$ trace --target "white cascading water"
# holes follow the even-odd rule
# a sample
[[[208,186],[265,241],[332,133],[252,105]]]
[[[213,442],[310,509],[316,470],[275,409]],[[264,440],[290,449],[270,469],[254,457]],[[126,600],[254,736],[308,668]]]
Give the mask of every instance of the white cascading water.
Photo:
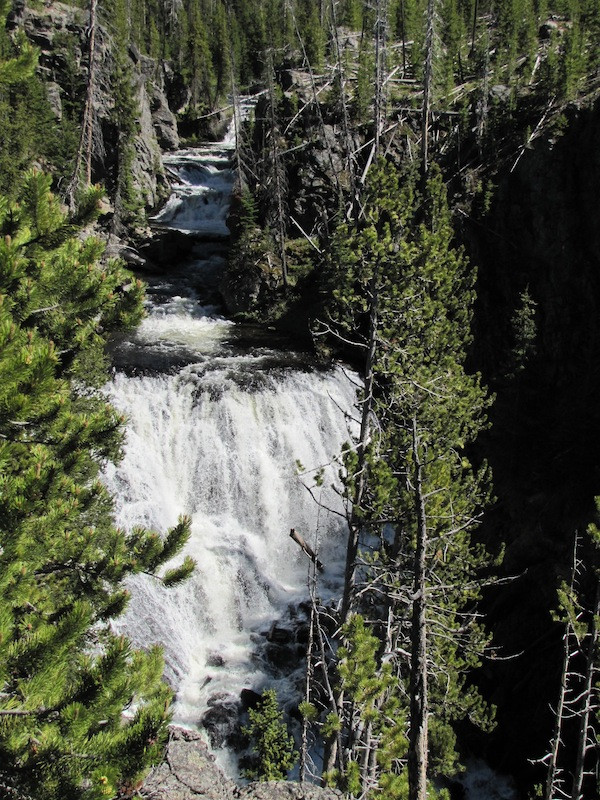
[[[282,703],[298,699],[290,669],[279,672],[265,655],[265,633],[307,597],[308,560],[289,536],[290,528],[297,528],[327,566],[318,586],[321,599],[335,601],[341,590],[345,541],[342,501],[331,485],[338,482],[336,458],[355,427],[356,382],[341,368],[321,370],[300,354],[278,351],[260,341],[251,346],[237,341],[254,337],[220,316],[216,288],[224,263],[226,222],[233,179],[229,166],[234,140],[232,128],[222,142],[164,156],[177,181],[170,199],[155,219],[156,225],[173,228],[199,239],[192,258],[149,280],[148,315],[134,335],[117,348],[115,377],[106,391],[114,405],[128,416],[126,447],[122,462],[105,470],[105,480],[115,499],[117,523],[127,529],[139,524],[164,532],[184,513],[192,517],[192,534],[186,550],[199,564],[191,579],[169,590],[149,576],[137,576],[128,583],[133,597],[126,615],[117,623],[139,647],[159,643],[164,647],[167,679],[175,690],[174,723],[200,728],[204,712],[216,700],[238,699],[241,690],[274,686]],[[472,762],[463,781],[467,800],[513,800],[512,782],[495,775],[483,762]],[[308,471],[325,466],[323,486],[315,491],[321,508],[309,494],[295,468],[298,461]],[[217,753],[220,763],[234,776],[238,767],[225,749]]]
[[[178,691],[174,717],[179,723],[197,724],[210,697],[222,690],[238,695],[242,688],[258,688],[265,684],[269,670],[255,650],[253,635],[269,629],[272,622],[285,615],[288,605],[307,597],[307,559],[287,535],[293,526],[312,543],[318,533],[320,559],[327,564],[320,593],[331,593],[340,583],[343,527],[336,517],[319,510],[295,472],[295,459],[311,468],[330,463],[348,434],[342,408],[352,406],[353,390],[342,372],[312,373],[289,369],[261,370],[260,357],[212,357],[209,363],[189,365],[174,375],[128,376],[117,373],[110,390],[113,403],[129,417],[126,453],[121,464],[106,475],[110,487],[118,496],[118,522],[127,529],[139,523],[161,531],[175,524],[181,512],[192,517],[192,538],[186,550],[199,564],[192,578],[179,587],[164,590],[153,578],[135,578],[131,606],[123,622],[128,633],[138,646],[160,641],[165,647],[168,679]],[[324,492],[322,500],[328,505],[340,505],[331,489]]]
[[[240,327],[219,316],[215,289],[224,261],[223,245],[232,179],[230,170],[231,134],[219,145],[178,152],[165,159],[179,178],[173,195],[155,221],[198,237],[194,258],[149,281],[148,315],[134,335],[117,349],[115,378],[106,390],[113,404],[129,418],[124,456],[119,465],[106,468],[105,480],[116,500],[117,523],[126,529],[139,524],[164,532],[184,513],[192,518],[192,534],[186,550],[199,564],[193,576],[180,586],[165,590],[152,576],[138,576],[130,581],[131,603],[119,625],[138,647],[158,643],[164,645],[167,679],[175,689],[174,722],[195,727],[213,698],[238,697],[243,687],[260,691],[266,685],[275,685],[283,702],[290,697],[289,680],[282,677],[264,656],[265,632],[307,596],[308,559],[288,535],[291,528],[297,529],[314,548],[317,544],[320,558],[327,566],[319,587],[321,598],[339,594],[344,550],[344,519],[316,504],[297,473],[297,460],[308,470],[326,466],[324,485],[316,494],[323,505],[342,513],[341,499],[331,488],[340,466],[334,461],[348,437],[356,389],[342,369],[319,370],[305,355],[277,351],[259,342],[251,346],[238,343]],[[243,331],[246,342],[255,332]]]

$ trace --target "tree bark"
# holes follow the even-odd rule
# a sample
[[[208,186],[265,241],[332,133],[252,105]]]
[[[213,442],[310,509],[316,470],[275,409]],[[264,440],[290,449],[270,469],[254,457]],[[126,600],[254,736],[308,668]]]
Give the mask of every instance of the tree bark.
[[[85,185],[89,186],[91,182],[91,170],[93,147],[93,138],[95,67],[95,42],[97,11],[97,0],[90,0],[89,15],[88,77],[86,91],[86,98],[80,137],[73,171],[66,194],[67,203],[72,211],[75,207],[77,193],[80,187],[80,176],[82,165],[85,160]]]
[[[475,0],[474,4],[472,24],[471,39],[471,45],[470,58],[474,57],[475,49],[475,43],[477,24],[478,10],[478,0]]]
[[[320,560],[318,559],[316,554],[310,546],[306,542],[301,535],[297,533],[293,527],[290,531],[290,536],[300,547],[303,551],[311,560],[315,565],[319,572],[324,572],[324,566]]]
[[[424,175],[428,173],[429,151],[429,132],[433,86],[433,56],[435,32],[435,22],[436,0],[428,0],[425,47],[424,85],[423,96],[422,119],[421,131],[422,139],[421,147],[422,157],[422,170]]]
[[[568,690],[568,680],[571,655],[570,641],[573,632],[570,621],[568,619],[565,625],[564,636],[563,659],[559,694],[555,716],[555,721],[545,788],[545,800],[553,800],[558,787],[559,774],[558,759],[562,736],[562,727],[564,719],[566,699]],[[578,567],[578,535],[576,531],[574,539],[573,557],[570,580],[570,590],[573,591]]]
[[[330,11],[332,39],[334,44],[337,70],[339,78],[340,97],[342,109],[342,123],[346,153],[346,160],[350,189],[351,201],[347,209],[346,218],[350,219],[353,215],[358,218],[361,206],[353,142],[351,131],[346,88],[346,81],[339,40],[335,0],[330,0]]]
[[[286,290],[288,285],[288,274],[287,265],[284,204],[284,194],[282,172],[283,168],[279,154],[278,127],[276,122],[275,105],[276,101],[274,84],[275,80],[274,75],[273,52],[269,48],[267,65],[270,114],[270,125],[271,147],[275,195],[277,206],[276,214],[277,218],[277,237],[279,245],[279,252],[281,263],[283,288]]]
[[[423,490],[423,467],[419,451],[420,447],[416,417],[412,419],[412,454],[414,461],[413,486],[417,524],[417,537],[414,561],[411,646],[410,713],[410,729],[408,761],[409,800],[425,800],[427,795],[428,725],[427,625],[426,620],[426,558],[428,534],[425,501]]]
[[[346,624],[352,607],[356,580],[356,564],[361,524],[361,515],[357,512],[361,505],[366,487],[365,460],[366,449],[370,435],[373,402],[374,368],[377,340],[378,316],[378,268],[376,264],[369,286],[369,336],[364,375],[364,397],[362,402],[361,425],[357,451],[358,458],[355,488],[350,515],[345,567],[344,586],[340,615],[340,625]]]
[[[353,605],[356,580],[356,565],[361,525],[361,515],[357,512],[362,502],[366,486],[365,461],[366,449],[370,435],[373,400],[374,368],[377,339],[379,298],[378,293],[378,265],[376,265],[369,286],[369,337],[364,375],[364,396],[362,404],[360,435],[357,450],[358,457],[355,487],[348,523],[349,527],[346,554],[343,595],[340,612],[340,627],[349,620]],[[327,773],[333,770],[339,757],[339,735],[326,744],[324,756],[324,772]],[[343,691],[339,691],[336,696],[335,705],[339,720],[343,717],[344,697]]]
[[[377,17],[375,35],[375,60],[376,64],[375,87],[374,122],[374,155],[378,156],[380,148],[380,140],[383,128],[384,108],[384,89],[386,66],[386,42],[387,20],[387,0],[377,0],[376,13]]]
[[[600,611],[600,582],[596,583],[596,593],[590,631],[585,655],[586,659],[586,664],[584,676],[584,690],[582,694],[583,709],[580,715],[576,762],[573,780],[571,800],[583,800],[582,788],[585,771],[585,759],[587,751],[594,746],[589,736],[590,730],[590,718],[592,713],[594,689],[594,677],[596,673],[596,653],[598,642],[598,627],[597,622]]]

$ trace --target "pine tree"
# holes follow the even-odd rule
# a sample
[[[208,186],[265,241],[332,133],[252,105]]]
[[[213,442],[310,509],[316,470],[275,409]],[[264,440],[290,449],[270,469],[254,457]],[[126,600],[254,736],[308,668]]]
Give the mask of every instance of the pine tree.
[[[297,3],[298,9],[297,18],[301,36],[304,42],[307,57],[309,62],[315,70],[320,69],[324,63],[325,49],[325,33],[320,19],[318,5],[311,1],[302,0]]]
[[[107,378],[101,368],[105,336],[111,329],[135,322],[140,316],[141,285],[114,263],[98,263],[103,248],[97,241],[76,239],[74,222],[66,219],[49,191],[49,178],[34,172],[27,174],[19,204],[0,198],[0,689],[0,786],[42,799],[99,798],[133,786],[160,754],[168,720],[170,690],[161,682],[162,658],[158,647],[147,653],[132,650],[126,639],[111,632],[110,621],[126,607],[128,594],[121,584],[126,575],[141,571],[153,572],[180,550],[190,532],[185,518],[163,539],[157,534],[138,529],[126,533],[115,528],[111,518],[111,500],[98,478],[101,464],[119,454],[122,420],[107,404],[96,387]],[[188,558],[181,566],[162,574],[167,584],[183,579],[194,566]],[[92,215],[99,196],[97,190],[82,203],[79,213]]]
[[[597,772],[597,735],[600,707],[598,672],[600,668],[600,572],[599,567],[600,529],[593,523],[588,527],[587,536],[575,533],[569,582],[563,581],[558,591],[559,612],[553,615],[555,620],[563,625],[563,660],[557,701],[554,708],[555,723],[549,753],[540,761],[548,766],[544,794],[545,800],[583,800],[594,788],[594,776]],[[600,511],[600,501],[597,497],[597,507]]]
[[[357,605],[356,590],[379,611],[380,625],[387,628],[385,650],[410,701],[407,763],[398,766],[398,777],[407,769],[410,799],[422,800],[430,789],[430,772],[453,772],[457,766],[451,722],[464,716],[487,725],[487,713],[477,693],[466,689],[466,674],[478,664],[487,640],[474,611],[479,592],[477,570],[488,561],[470,539],[487,497],[487,471],[472,468],[464,450],[482,428],[487,400],[477,376],[469,376],[464,369],[473,296],[473,274],[460,250],[452,248],[452,229],[442,177],[433,166],[422,198],[417,197],[415,175],[402,179],[391,166],[380,163],[372,174],[364,219],[354,232],[344,228],[334,243],[332,263],[337,330],[346,342],[362,334],[367,363],[362,413],[368,408],[371,421],[368,439],[361,438],[346,450],[346,492],[350,505],[348,550],[344,609]],[[359,567],[358,539],[367,532],[382,536],[382,546],[372,567]],[[345,765],[338,754],[338,766],[344,778]],[[343,721],[345,712],[338,707],[337,718]],[[353,735],[348,729],[341,741]]]
[[[261,699],[255,708],[249,710],[249,725],[244,729],[244,733],[250,738],[251,744],[258,757],[258,762],[257,766],[246,771],[246,777],[258,779],[262,781],[281,780],[285,779],[289,771],[297,761],[297,752],[295,751],[293,738],[289,734],[282,718],[284,714],[279,710],[275,690],[267,689],[262,694]]]
[[[131,169],[134,155],[135,137],[139,130],[138,107],[136,101],[132,65],[128,52],[131,24],[127,6],[124,0],[114,0],[114,17],[112,21],[112,30],[114,41],[114,47],[111,77],[111,91],[114,103],[112,114],[112,119],[117,133],[116,160],[114,179],[114,202],[113,231],[118,233],[136,221],[142,204],[134,185]]]
[[[349,732],[340,784],[343,790],[354,796],[370,793],[380,798],[406,797],[406,773],[404,768],[408,746],[406,710],[403,703],[402,691],[390,662],[382,663],[381,643],[360,614],[352,614],[342,630],[343,645],[337,652],[339,680],[346,700],[343,721],[332,720]]]
[[[209,37],[201,5],[199,0],[188,0],[185,22],[185,37],[182,49],[182,71],[191,91],[191,104],[194,109],[202,109],[209,104],[215,82],[213,66],[209,44]]]

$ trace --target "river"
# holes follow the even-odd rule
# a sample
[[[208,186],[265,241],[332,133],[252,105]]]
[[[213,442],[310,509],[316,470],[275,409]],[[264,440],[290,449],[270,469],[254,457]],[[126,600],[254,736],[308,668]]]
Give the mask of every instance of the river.
[[[128,417],[123,461],[105,471],[105,480],[116,501],[116,523],[127,529],[139,524],[163,532],[184,513],[192,518],[192,535],[185,551],[197,561],[197,569],[186,583],[168,590],[149,575],[130,578],[131,603],[118,625],[139,648],[161,642],[165,652],[166,678],[176,693],[173,723],[200,729],[212,714],[213,735],[227,737],[230,711],[236,717],[241,690],[274,687],[281,703],[289,708],[298,703],[303,681],[303,643],[274,659],[269,634],[275,624],[296,631],[308,593],[308,560],[288,535],[294,527],[318,553],[326,568],[317,586],[321,600],[334,602],[341,594],[346,530],[338,491],[339,451],[355,430],[356,378],[341,367],[322,369],[309,353],[277,345],[271,333],[224,318],[217,287],[225,265],[228,232],[226,223],[233,180],[230,164],[234,140],[233,125],[222,142],[169,154],[164,159],[177,181],[171,197],[154,222],[159,225],[174,228],[194,237],[193,256],[148,279],[147,316],[135,333],[114,350],[114,378],[106,390],[113,404]],[[510,782],[493,774],[482,762],[472,762],[463,783],[468,800],[511,800],[514,796]],[[238,773],[236,759],[227,747],[217,749],[218,760],[233,777]],[[323,484],[310,494],[311,472],[324,467]],[[289,653],[296,656],[290,668]]]
[[[114,354],[115,374],[107,391],[113,404],[128,417],[124,457],[117,467],[108,467],[104,477],[116,500],[116,522],[127,529],[140,524],[163,532],[184,513],[192,518],[192,537],[185,550],[199,565],[191,578],[181,586],[166,590],[153,578],[139,575],[130,581],[131,603],[119,625],[138,647],[160,642],[165,650],[166,678],[176,691],[173,722],[199,728],[208,708],[235,706],[241,690],[276,686],[281,702],[292,703],[297,676],[277,670],[266,635],[277,621],[298,613],[298,606],[307,596],[308,559],[288,535],[291,528],[297,529],[318,552],[326,567],[318,589],[322,599],[339,595],[342,571],[344,525],[341,501],[330,485],[337,483],[337,456],[348,437],[357,388],[342,368],[319,369],[310,353],[273,347],[264,331],[227,321],[219,308],[218,283],[225,263],[226,223],[233,177],[229,166],[233,141],[231,130],[223,142],[168,155],[165,159],[179,181],[156,223],[188,232],[197,241],[191,258],[148,280],[147,316],[133,336],[121,343]],[[324,487],[318,490],[318,501],[334,511],[325,511],[307,490],[313,478],[298,475],[297,461],[308,471],[325,466]],[[303,662],[298,644],[298,667]]]

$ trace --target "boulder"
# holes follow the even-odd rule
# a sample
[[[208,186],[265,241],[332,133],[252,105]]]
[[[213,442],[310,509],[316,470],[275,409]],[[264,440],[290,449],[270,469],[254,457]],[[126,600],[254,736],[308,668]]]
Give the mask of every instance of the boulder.
[[[154,129],[160,147],[164,150],[176,150],[180,145],[176,119],[168,104],[167,99],[161,89],[157,85],[152,85],[149,92],[150,100],[150,107]]]
[[[150,773],[143,785],[142,796],[151,797],[155,800],[189,800],[200,797],[210,800],[233,800],[235,786],[221,772],[200,733],[171,727],[168,744],[163,762]]]
[[[140,791],[140,796],[160,800],[249,800],[342,800],[343,795],[336,790],[321,788],[315,785],[292,782],[277,782],[251,783],[241,788],[225,777],[215,761],[201,735],[197,732],[172,727],[163,762],[148,775]]]
[[[245,688],[240,691],[240,698],[242,706],[245,710],[252,709],[256,708],[258,704],[261,700],[261,695],[255,691],[250,689]]]
[[[216,652],[212,652],[207,655],[206,661],[206,665],[212,667],[221,667],[225,666],[225,661],[224,657],[220,654]]]
[[[58,83],[50,81],[46,83],[46,95],[53,114],[59,122],[62,118],[63,113],[60,87]]]
[[[283,674],[289,674],[302,665],[305,654],[305,649],[295,644],[285,645],[281,645],[273,643],[269,643],[265,648],[265,657],[276,670]]]
[[[294,635],[293,631],[285,627],[279,626],[274,622],[266,636],[267,641],[282,645],[291,643],[294,639]]]
[[[239,721],[240,705],[238,699],[230,694],[221,692],[212,696],[208,702],[208,707],[201,719],[201,724],[206,729],[212,748],[220,748],[228,744],[233,745],[237,744],[240,737],[240,726]]]

